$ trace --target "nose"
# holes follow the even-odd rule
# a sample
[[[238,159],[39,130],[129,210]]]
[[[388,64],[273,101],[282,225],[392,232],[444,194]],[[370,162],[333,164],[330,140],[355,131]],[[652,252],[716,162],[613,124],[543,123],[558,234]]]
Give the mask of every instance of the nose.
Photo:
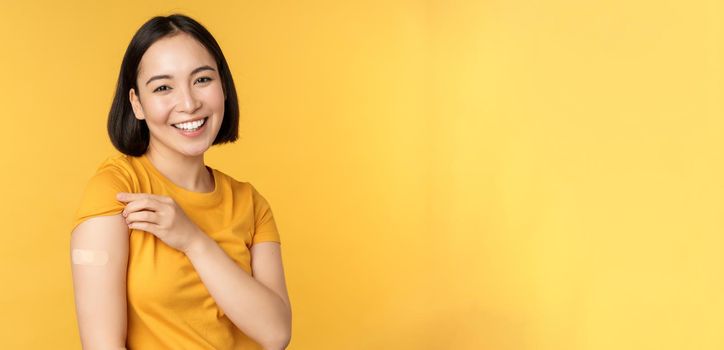
[[[197,110],[201,106],[201,102],[194,93],[193,89],[186,87],[181,87],[179,93],[178,97],[179,99],[177,105],[179,112],[183,112],[191,114]]]

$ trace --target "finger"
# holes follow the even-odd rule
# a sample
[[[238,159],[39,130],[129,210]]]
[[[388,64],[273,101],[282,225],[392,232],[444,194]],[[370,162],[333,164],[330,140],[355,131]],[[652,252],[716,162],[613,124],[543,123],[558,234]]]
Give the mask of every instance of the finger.
[[[158,224],[158,216],[156,212],[148,211],[142,210],[144,211],[138,211],[130,213],[126,218],[126,223],[141,222],[147,222],[154,223]]]
[[[147,232],[152,233],[157,231],[158,225],[152,223],[144,222],[134,222],[129,224],[129,229],[141,230]]]
[[[127,217],[129,215],[134,212],[143,210],[158,211],[160,208],[160,203],[157,201],[148,197],[140,199],[131,202],[126,205],[122,212],[123,216]]]

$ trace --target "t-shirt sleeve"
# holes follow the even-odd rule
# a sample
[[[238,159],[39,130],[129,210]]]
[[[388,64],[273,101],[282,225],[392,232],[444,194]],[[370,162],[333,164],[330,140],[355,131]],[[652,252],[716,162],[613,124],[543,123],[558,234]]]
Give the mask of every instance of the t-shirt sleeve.
[[[270,206],[266,199],[251,185],[255,220],[255,229],[252,238],[252,245],[256,243],[269,241],[282,243],[280,241],[280,237],[276,223]]]
[[[73,219],[71,232],[78,225],[85,220],[91,217],[113,215],[120,213],[127,204],[116,199],[117,192],[133,192],[130,178],[124,170],[111,162],[106,161],[97,168],[96,172],[87,183],[76,211]]]

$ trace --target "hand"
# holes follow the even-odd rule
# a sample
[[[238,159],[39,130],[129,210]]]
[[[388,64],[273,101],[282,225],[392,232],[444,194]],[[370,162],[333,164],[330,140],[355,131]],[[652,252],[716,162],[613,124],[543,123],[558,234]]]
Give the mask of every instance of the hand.
[[[119,201],[128,202],[122,213],[129,225],[129,228],[142,230],[151,233],[176,250],[186,253],[192,245],[204,233],[187,216],[171,197],[167,196],[144,193],[131,193],[119,192],[116,197]]]

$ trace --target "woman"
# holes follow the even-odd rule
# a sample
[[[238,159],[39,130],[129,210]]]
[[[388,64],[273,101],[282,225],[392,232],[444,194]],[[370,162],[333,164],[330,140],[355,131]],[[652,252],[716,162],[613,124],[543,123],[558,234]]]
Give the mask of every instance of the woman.
[[[204,154],[212,145],[236,141],[239,109],[233,80],[224,56],[216,41],[202,25],[187,16],[176,14],[151,18],[136,32],[125,53],[108,122],[108,130],[112,143],[122,154],[106,158],[89,181],[76,214],[71,239],[71,261],[77,316],[83,349],[285,349],[291,337],[291,311],[281,259],[279,234],[268,202],[250,183],[237,181],[228,175],[204,164]]]

